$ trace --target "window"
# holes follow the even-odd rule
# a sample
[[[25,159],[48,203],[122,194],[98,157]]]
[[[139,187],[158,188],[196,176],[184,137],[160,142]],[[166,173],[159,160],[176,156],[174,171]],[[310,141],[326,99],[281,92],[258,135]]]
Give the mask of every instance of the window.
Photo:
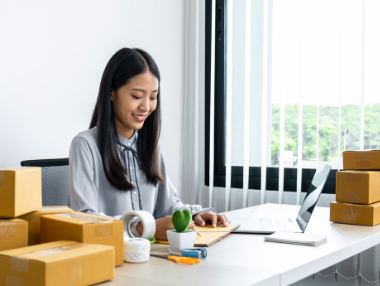
[[[264,159],[266,174],[265,190],[297,191],[298,170],[302,178],[298,184],[302,192],[306,192],[318,162],[326,162],[332,165],[334,170],[329,177],[323,193],[335,193],[335,173],[342,168],[341,152],[345,150],[380,149],[380,41],[378,36],[380,32],[380,2],[375,0],[356,1],[352,0],[323,0],[313,1],[291,0],[287,1],[275,0],[240,1],[216,0],[215,9],[215,38],[211,39],[212,30],[212,1],[206,1],[206,159],[206,184],[209,184],[210,104],[211,40],[215,43],[214,163],[214,186],[226,187],[227,170],[231,165],[231,188],[243,188],[243,166],[246,155],[244,141],[249,142],[249,168],[248,189],[258,189],[262,187],[261,173]],[[245,132],[245,116],[247,101],[249,106],[249,132]],[[266,152],[262,152],[262,135],[266,132]],[[249,62],[249,77],[247,77],[246,62]],[[263,113],[263,99],[268,107]],[[249,55],[246,41],[249,41]],[[246,96],[248,90],[249,103]]]

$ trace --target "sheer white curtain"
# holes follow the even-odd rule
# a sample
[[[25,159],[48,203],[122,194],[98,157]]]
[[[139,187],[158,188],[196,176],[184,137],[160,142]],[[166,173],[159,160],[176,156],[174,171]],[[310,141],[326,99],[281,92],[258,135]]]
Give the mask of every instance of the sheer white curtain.
[[[240,1],[227,0],[227,46],[226,155],[226,189],[224,193],[224,210],[229,210],[233,204],[244,207],[254,202],[258,203],[271,202],[300,204],[303,196],[301,192],[302,168],[315,168],[320,161],[329,163],[338,171],[342,166],[341,152],[345,150],[380,149],[380,27],[380,0],[320,0],[316,1],[288,0],[274,0]],[[378,282],[380,265],[379,256],[380,246],[371,249],[316,274],[321,279],[329,279],[333,276],[335,280],[368,283]],[[231,166],[244,166],[244,186],[240,196],[235,196],[231,188]],[[284,167],[297,168],[297,193],[284,192]],[[248,190],[248,170],[249,166],[262,166],[261,190]],[[265,171],[267,166],[279,167],[278,192],[267,191]],[[321,205],[328,206],[329,200],[335,200],[331,194]],[[240,200],[241,204],[236,204],[236,200]]]
[[[302,168],[315,168],[320,161],[327,162],[339,170],[342,166],[341,152],[347,150],[380,148],[380,91],[380,41],[378,36],[380,32],[380,0],[323,0],[313,1],[291,0],[286,1],[276,0],[239,1],[229,0],[227,6],[227,46],[226,155],[226,190],[224,194],[224,210],[236,206],[243,207],[257,203],[272,202],[298,204],[302,201],[301,186]],[[231,189],[231,166],[244,166],[243,191],[238,205]],[[297,193],[284,192],[284,167],[297,168]],[[248,190],[248,166],[262,166],[261,190]],[[279,167],[278,193],[266,189],[266,166]],[[331,196],[321,203],[326,204],[335,197]]]
[[[341,151],[364,148],[380,148],[380,83],[380,53],[379,32],[380,23],[379,10],[380,0],[331,0],[311,1],[291,0],[285,1],[275,0],[229,1],[227,16],[230,20],[227,31],[227,63],[228,67],[227,88],[227,111],[226,166],[244,166],[243,189],[230,188],[230,177],[226,178],[227,188],[204,187],[204,55],[205,5],[204,1],[186,1],[184,14],[186,21],[185,37],[186,41],[186,84],[183,97],[183,113],[181,179],[180,189],[185,199],[210,205],[210,198],[218,211],[233,209],[269,202],[300,204],[304,195],[300,193],[302,168],[314,168],[320,160],[328,162],[338,169],[341,167]],[[280,167],[279,191],[271,191],[266,188],[266,166]],[[284,191],[284,167],[297,168],[297,193]],[[261,188],[257,190],[248,189],[248,166],[259,166],[262,170]],[[335,196],[320,199],[324,206]],[[213,121],[211,116],[210,130],[212,135]],[[211,147],[210,158],[214,155]]]
[[[214,187],[211,179],[209,187],[204,185],[204,89],[205,83],[204,58],[205,2],[188,0],[186,6],[186,86],[184,90],[183,111],[182,149],[180,190],[182,198],[188,202],[215,207],[217,211],[240,208],[268,202],[298,204],[302,201],[304,195],[301,191],[301,168],[315,168],[319,161],[331,163],[336,170],[341,168],[341,154],[343,150],[380,148],[380,26],[380,1],[374,0],[286,0],[228,0],[227,22],[227,68],[226,165],[228,169],[226,179],[226,188]],[[373,282],[378,280],[380,267],[379,256],[380,247],[377,246],[315,274],[314,278],[323,284],[337,281],[343,285]],[[297,192],[284,192],[284,167],[297,168]],[[257,190],[248,189],[248,166],[257,166],[262,168],[261,188]],[[266,166],[279,167],[279,191],[268,190],[266,186]],[[244,166],[243,190],[231,188],[231,166]],[[320,205],[327,206],[336,196],[328,195],[320,199]],[[214,154],[211,143],[210,158],[212,163]],[[209,121],[212,135],[213,120]],[[210,109],[212,119],[214,110]]]
[[[183,127],[182,131],[181,190],[183,198],[189,201],[215,206],[218,211],[239,208],[269,202],[300,204],[304,195],[300,192],[302,168],[315,168],[319,161],[329,162],[336,169],[341,169],[341,154],[343,150],[380,148],[380,59],[380,16],[380,0],[315,0],[311,1],[293,0],[284,1],[276,0],[227,1],[227,70],[226,163],[227,169],[226,188],[214,187],[211,180],[210,187],[204,187],[204,58],[205,2],[197,1],[186,1],[185,17],[186,21],[186,83],[183,99]],[[297,168],[297,192],[284,192],[284,167]],[[261,188],[257,190],[248,189],[248,166],[261,166],[262,172]],[[272,191],[266,188],[266,166],[279,167],[279,191]],[[244,166],[243,190],[231,188],[231,170],[232,166]],[[211,107],[210,134],[213,141],[213,111]],[[327,206],[334,196],[321,199],[321,204]],[[212,143],[209,157],[213,161]],[[211,89],[211,102],[214,95]]]
[[[179,193],[183,201],[187,203],[195,204],[199,203],[199,191],[204,183],[204,142],[204,79],[205,75],[204,70],[204,57],[205,53],[204,48],[205,43],[204,39],[205,33],[205,6],[203,1],[197,0],[186,0],[184,15],[186,24],[184,33],[186,54],[185,61],[185,85],[183,94],[182,115],[182,128]]]

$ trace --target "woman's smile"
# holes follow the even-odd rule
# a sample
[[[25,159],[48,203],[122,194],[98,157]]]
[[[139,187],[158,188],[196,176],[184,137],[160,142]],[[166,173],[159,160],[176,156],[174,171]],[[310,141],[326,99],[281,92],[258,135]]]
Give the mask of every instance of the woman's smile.
[[[147,115],[142,115],[132,114],[135,119],[139,122],[142,122],[146,119]]]

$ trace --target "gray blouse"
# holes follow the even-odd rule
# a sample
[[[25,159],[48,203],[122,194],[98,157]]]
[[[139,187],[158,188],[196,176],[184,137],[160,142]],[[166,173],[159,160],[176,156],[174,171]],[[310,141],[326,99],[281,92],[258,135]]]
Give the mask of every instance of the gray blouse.
[[[119,141],[122,145],[118,145],[122,162],[127,168],[129,172],[128,177],[129,182],[133,183],[136,188],[131,191],[120,191],[111,186],[105,175],[97,141],[97,128],[95,127],[78,134],[73,140],[71,144],[69,157],[70,163],[70,188],[69,203],[70,207],[76,211],[87,212],[100,215],[112,216],[118,218],[127,211],[138,210],[145,210],[152,214],[156,220],[157,219],[170,215],[176,210],[188,209],[194,214],[204,211],[213,211],[213,208],[203,208],[199,205],[193,205],[185,204],[181,201],[175,188],[172,184],[166,172],[164,159],[159,147],[158,151],[159,153],[158,160],[160,170],[165,179],[164,183],[159,183],[155,186],[152,184],[147,183],[145,175],[140,166],[136,150],[138,133],[136,130],[133,136],[129,140],[118,134]]]

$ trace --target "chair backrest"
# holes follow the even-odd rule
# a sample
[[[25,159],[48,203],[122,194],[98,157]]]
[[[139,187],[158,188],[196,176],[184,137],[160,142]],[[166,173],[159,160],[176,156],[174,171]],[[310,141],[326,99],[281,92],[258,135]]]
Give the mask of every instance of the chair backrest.
[[[41,167],[42,173],[42,206],[50,206],[69,205],[69,158],[61,158],[59,159],[52,159],[30,160],[21,162],[21,166],[26,167]]]

